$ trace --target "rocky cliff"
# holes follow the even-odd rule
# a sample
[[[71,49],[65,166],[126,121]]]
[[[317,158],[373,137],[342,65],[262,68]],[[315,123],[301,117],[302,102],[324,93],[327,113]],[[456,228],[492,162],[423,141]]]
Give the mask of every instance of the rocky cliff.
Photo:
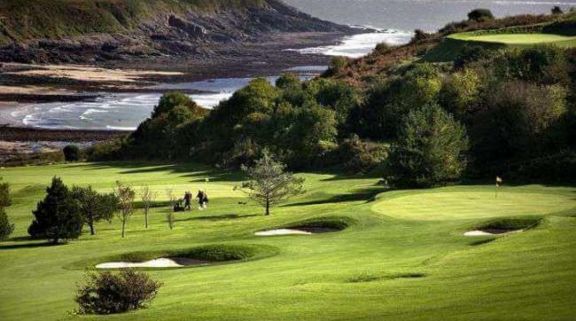
[[[128,60],[140,57],[203,57],[216,56],[219,48],[233,45],[236,49],[239,45],[263,42],[280,33],[307,32],[351,33],[348,27],[320,20],[303,13],[277,0],[61,0],[1,0],[0,5],[0,61],[6,62],[45,63],[92,63],[106,61]]]

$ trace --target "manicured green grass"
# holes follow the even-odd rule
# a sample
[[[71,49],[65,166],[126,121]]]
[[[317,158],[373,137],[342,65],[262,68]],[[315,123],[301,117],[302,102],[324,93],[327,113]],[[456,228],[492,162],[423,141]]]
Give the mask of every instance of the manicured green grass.
[[[517,48],[521,49],[528,48],[540,45],[551,45],[566,48],[572,48],[576,47],[576,33],[573,29],[565,30],[566,34],[559,34],[551,32],[536,31],[546,27],[541,26],[530,33],[518,28],[510,28],[506,29],[481,31],[458,33],[450,35],[444,38],[443,41],[424,55],[423,59],[427,61],[437,62],[442,61],[451,61],[457,58],[465,47],[478,46],[488,49],[495,50],[506,48]]]
[[[261,209],[251,203],[244,206],[245,196],[232,188],[239,183],[239,173],[216,171],[197,165],[157,165],[130,163],[108,163],[12,168],[0,170],[0,176],[12,184],[15,204],[7,211],[17,227],[14,239],[0,244],[0,320],[22,320],[268,320],[571,320],[576,313],[574,298],[576,285],[576,187],[519,186],[503,188],[495,200],[493,186],[458,186],[428,190],[388,192],[377,184],[378,179],[315,173],[300,174],[306,178],[306,193],[275,209],[269,217],[263,216]],[[170,231],[165,220],[168,208],[154,208],[150,228],[145,230],[142,213],[138,213],[129,221],[127,239],[120,238],[119,222],[97,224],[97,236],[84,235],[78,240],[59,246],[45,246],[39,242],[22,239],[32,218],[31,212],[53,175],[58,175],[68,184],[89,184],[101,191],[110,191],[116,179],[137,186],[149,183],[165,200],[164,189],[174,186],[177,193],[206,187],[211,200],[208,210],[177,214],[176,228]],[[172,253],[213,244],[225,245],[235,249],[266,249],[261,257],[227,264],[180,269],[148,270],[151,275],[164,283],[156,300],[147,309],[116,316],[75,316],[73,298],[76,283],[82,280],[82,267],[103,258],[136,253]],[[501,237],[492,242],[479,244],[488,239],[464,237],[463,232],[491,220],[509,217],[543,217],[538,226],[525,232]],[[272,227],[289,226],[304,221],[321,217],[347,218],[347,228],[338,232],[306,236],[255,237],[253,232]]]
[[[497,43],[509,45],[526,45],[549,44],[564,42],[576,42],[576,37],[552,34],[538,33],[526,33],[504,34],[482,34],[478,35],[462,33],[449,36],[450,38],[455,39],[464,40],[472,42],[480,42]]]

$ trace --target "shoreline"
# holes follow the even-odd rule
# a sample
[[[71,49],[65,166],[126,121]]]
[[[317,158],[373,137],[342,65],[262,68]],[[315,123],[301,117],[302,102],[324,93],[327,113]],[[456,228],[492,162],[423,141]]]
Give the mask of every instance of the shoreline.
[[[91,143],[105,141],[129,134],[132,131],[108,130],[92,130],[80,129],[76,130],[68,129],[48,129],[28,127],[14,127],[5,125],[0,127],[0,141],[13,142],[31,142],[35,141],[54,142],[85,143]]]
[[[99,92],[116,93],[163,93],[160,89],[146,88],[162,83],[166,84],[201,81],[219,78],[249,78],[261,76],[265,77],[279,74],[293,67],[311,65],[328,65],[331,57],[319,54],[303,54],[288,49],[298,49],[310,47],[334,45],[341,43],[348,34],[339,32],[292,33],[279,34],[261,43],[249,43],[233,44],[218,48],[218,52],[203,58],[171,57],[150,57],[134,59],[126,61],[110,61],[88,65],[75,65],[71,64],[55,65],[4,63],[0,62],[0,102],[64,102],[81,100],[80,94],[92,95]],[[202,92],[195,91],[188,93],[197,94]]]

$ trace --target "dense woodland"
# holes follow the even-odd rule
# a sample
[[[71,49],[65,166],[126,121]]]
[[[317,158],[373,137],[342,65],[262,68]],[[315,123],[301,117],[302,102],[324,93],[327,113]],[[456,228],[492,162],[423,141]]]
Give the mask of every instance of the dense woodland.
[[[494,50],[472,46],[462,51],[453,62],[432,63],[414,57],[366,79],[360,87],[335,76],[358,62],[336,59],[329,71],[319,78],[302,82],[295,75],[285,74],[273,85],[262,79],[256,79],[211,111],[205,110],[179,92],[164,95],[150,117],[129,137],[110,144],[96,146],[88,153],[92,159],[150,159],[195,160],[227,167],[234,167],[253,162],[265,147],[295,170],[341,168],[351,172],[376,172],[394,186],[433,186],[468,178],[486,178],[501,175],[512,178],[541,180],[572,179],[576,177],[576,50],[550,46],[536,46],[531,48]],[[403,48],[389,48],[381,44],[371,56],[386,55]],[[413,43],[426,42],[426,38],[419,34]]]

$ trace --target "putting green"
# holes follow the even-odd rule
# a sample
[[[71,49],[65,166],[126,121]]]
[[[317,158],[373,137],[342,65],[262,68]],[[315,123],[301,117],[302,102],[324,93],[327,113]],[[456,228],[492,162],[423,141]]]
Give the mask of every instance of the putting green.
[[[500,191],[497,198],[493,189],[486,188],[485,190],[460,191],[456,192],[452,190],[447,191],[423,192],[397,196],[393,193],[389,196],[385,196],[372,207],[373,211],[397,218],[415,220],[448,220],[488,218],[527,215],[544,215],[576,208],[576,199],[567,195],[561,195],[544,193],[524,192],[505,188]]]
[[[566,36],[554,34],[534,33],[497,34],[483,34],[479,35],[464,33],[453,35],[449,37],[453,39],[464,40],[474,42],[479,42],[494,43],[510,45],[528,45],[541,44],[556,43],[576,41],[576,36]]]

